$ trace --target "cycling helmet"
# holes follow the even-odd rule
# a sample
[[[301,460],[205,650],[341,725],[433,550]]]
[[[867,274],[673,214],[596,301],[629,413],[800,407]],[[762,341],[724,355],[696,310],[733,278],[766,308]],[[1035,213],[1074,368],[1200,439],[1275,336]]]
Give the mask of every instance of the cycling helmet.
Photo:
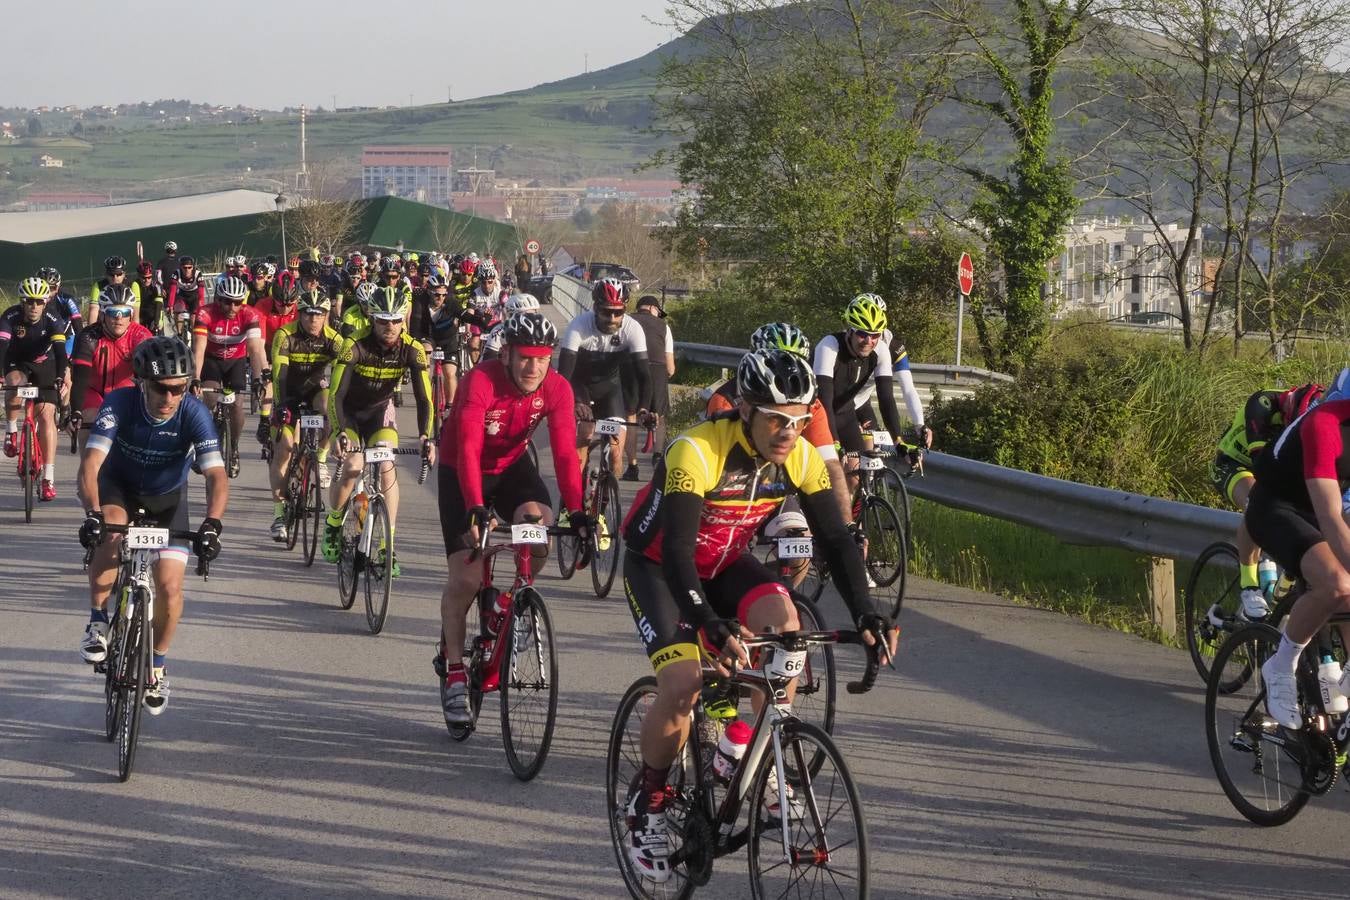
[[[151,275],[154,271],[154,265],[148,261],[141,261],[137,267],[138,276],[146,276]]]
[[[517,293],[509,295],[505,303],[505,307],[508,312],[518,312],[539,310],[540,306],[538,299],[534,295],[527,293]]]
[[[355,298],[360,306],[363,310],[367,309],[371,298],[377,289],[376,285],[370,282],[363,282],[355,288]]]
[[[403,319],[409,305],[403,292],[392,286],[374,287],[368,305],[367,313],[372,320],[385,320],[390,321]]]
[[[264,264],[267,277],[275,277],[277,270],[277,266],[275,262],[269,261]]]
[[[1337,400],[1350,399],[1350,367],[1342,369],[1327,388],[1322,398],[1323,403]]]
[[[473,260],[476,264],[480,259],[480,255],[476,252],[470,252],[467,258]]]
[[[480,281],[485,281],[498,278],[498,273],[494,265],[490,262],[482,262],[477,267],[475,273],[476,278]]]
[[[46,300],[51,292],[50,285],[44,279],[37,277],[28,277],[21,282],[19,290],[21,298],[25,300]]]
[[[217,284],[215,293],[216,297],[239,301],[243,301],[247,297],[249,288],[243,280],[236,276],[227,276]]]
[[[268,275],[267,264],[259,262],[253,265],[251,270],[252,278],[255,280],[264,280]]]
[[[556,327],[541,314],[537,312],[520,311],[511,313],[503,325],[503,343],[508,346],[546,348],[550,351],[558,342],[558,333]]]
[[[445,281],[439,275],[433,274],[428,274],[423,282],[423,287],[430,292],[447,286]]]
[[[112,274],[120,272],[125,272],[126,266],[126,261],[123,257],[116,255],[108,257],[104,260],[105,273]]]
[[[618,278],[608,277],[595,282],[591,292],[593,304],[596,308],[620,310],[624,308],[628,292],[626,287]]]
[[[1310,383],[1282,393],[1278,397],[1279,407],[1285,424],[1289,424],[1323,399],[1323,388],[1320,384]]]
[[[776,349],[761,349],[750,352],[743,357],[737,368],[737,386],[740,397],[753,405],[810,404],[816,397],[816,382],[809,362],[801,357],[787,351]]]
[[[176,252],[178,248],[176,242],[172,241],[167,241],[164,246],[164,250],[168,253],[172,253]]]
[[[120,307],[131,308],[135,300],[135,296],[130,286],[124,285],[109,285],[100,292],[98,299],[98,305],[101,312],[106,312],[109,308]]]
[[[332,268],[336,263],[336,258],[332,253],[322,255],[319,261],[319,265],[324,268]]]
[[[477,260],[472,258],[466,258],[459,263],[459,272],[464,275],[473,276],[478,266]]]
[[[297,300],[301,293],[301,289],[297,279],[289,278],[278,280],[277,285],[278,290],[274,291],[274,295],[281,303],[289,305]]]
[[[510,273],[501,276],[501,287],[508,290],[515,288],[515,279]]]
[[[176,337],[158,336],[141,342],[134,351],[132,361],[133,374],[142,379],[157,380],[186,377],[192,373],[192,357],[187,345]]]
[[[301,312],[315,312],[328,313],[331,309],[331,300],[324,292],[316,288],[305,291],[297,291],[298,301]]]
[[[887,326],[887,319],[884,301],[875,294],[865,293],[857,296],[849,303],[843,315],[843,320],[848,327],[855,330],[872,333],[883,332]]]
[[[53,289],[59,288],[62,280],[60,272],[54,267],[48,266],[44,266],[37,271],[36,276],[48,282],[49,286]]]
[[[406,255],[406,261],[410,263],[418,263],[420,258],[418,254],[414,252],[411,252]]]
[[[810,343],[800,328],[793,324],[778,322],[761,325],[750,337],[750,346],[752,350],[769,349],[783,350],[806,358],[810,358]]]
[[[382,274],[389,274],[400,270],[400,261],[397,256],[392,256],[383,257],[380,262],[380,270]]]
[[[195,267],[195,259],[191,256],[182,256],[179,260],[179,264],[180,270],[185,267]]]
[[[801,533],[809,530],[809,524],[803,513],[795,511],[790,511],[778,514],[766,524],[764,531],[766,537],[774,538],[794,532]]]
[[[317,264],[310,260],[302,260],[299,266],[299,276],[301,279],[310,278],[319,278],[319,272]]]

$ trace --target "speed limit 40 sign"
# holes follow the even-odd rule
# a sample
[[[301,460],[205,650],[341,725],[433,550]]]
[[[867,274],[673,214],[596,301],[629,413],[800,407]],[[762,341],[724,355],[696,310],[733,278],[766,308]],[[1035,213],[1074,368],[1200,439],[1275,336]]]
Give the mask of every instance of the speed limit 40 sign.
[[[525,245],[525,249],[528,254],[537,254],[540,250],[540,245],[538,241],[530,238]]]

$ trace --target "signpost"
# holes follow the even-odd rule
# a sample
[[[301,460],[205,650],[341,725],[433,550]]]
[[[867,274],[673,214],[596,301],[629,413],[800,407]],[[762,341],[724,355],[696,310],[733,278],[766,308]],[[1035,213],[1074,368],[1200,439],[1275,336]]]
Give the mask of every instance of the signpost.
[[[958,287],[958,313],[956,327],[956,338],[955,365],[960,366],[961,362],[963,323],[965,301],[973,289],[974,281],[974,274],[973,263],[969,254],[963,252],[958,263],[957,277]]]
[[[540,250],[540,245],[538,241],[534,239],[531,239],[526,242],[525,247],[526,253],[530,255],[538,254]]]

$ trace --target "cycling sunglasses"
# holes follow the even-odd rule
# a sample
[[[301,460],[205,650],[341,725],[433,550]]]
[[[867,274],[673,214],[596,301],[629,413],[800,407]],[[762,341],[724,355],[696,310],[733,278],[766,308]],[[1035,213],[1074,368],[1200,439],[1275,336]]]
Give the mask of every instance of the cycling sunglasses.
[[[129,306],[113,306],[103,310],[103,314],[112,318],[129,318],[133,313],[133,309]]]
[[[810,423],[812,416],[810,412],[797,416],[789,416],[777,410],[756,405],[755,409],[766,417],[772,431],[776,432],[791,428],[799,432]]]

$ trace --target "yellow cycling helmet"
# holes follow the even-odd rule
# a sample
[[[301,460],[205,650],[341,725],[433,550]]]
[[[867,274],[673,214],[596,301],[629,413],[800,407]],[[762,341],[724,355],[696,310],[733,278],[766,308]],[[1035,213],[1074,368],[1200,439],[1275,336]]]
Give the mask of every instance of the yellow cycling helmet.
[[[20,285],[20,295],[25,300],[45,300],[51,292],[48,282],[38,277],[30,277],[23,280]]]
[[[859,331],[877,333],[884,331],[887,326],[886,305],[884,300],[876,294],[864,293],[855,297],[848,305],[843,315],[843,320],[849,328]]]

